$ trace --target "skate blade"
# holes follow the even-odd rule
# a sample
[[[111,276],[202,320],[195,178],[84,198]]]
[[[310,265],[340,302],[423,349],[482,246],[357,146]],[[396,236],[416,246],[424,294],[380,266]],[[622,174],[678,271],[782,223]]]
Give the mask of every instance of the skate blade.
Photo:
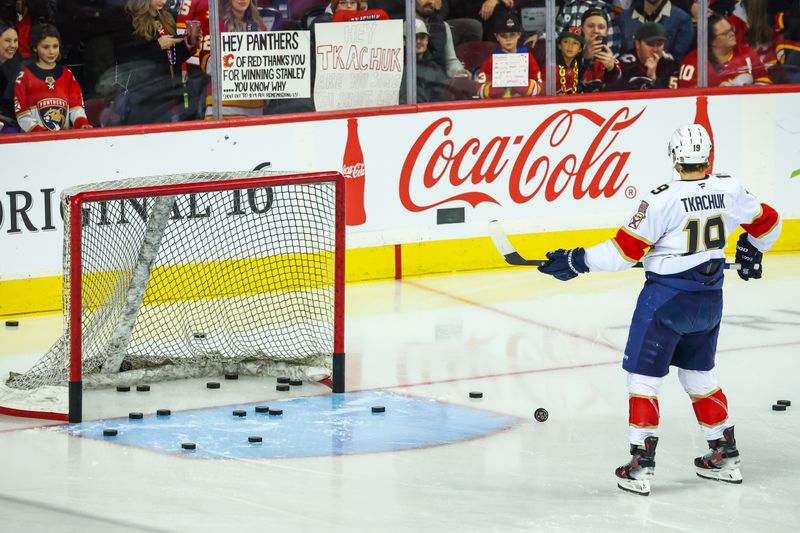
[[[637,480],[617,478],[617,486],[624,491],[644,496],[648,496],[650,493],[650,480]]]
[[[696,473],[698,477],[711,480],[735,484],[741,484],[743,480],[740,470],[737,467],[732,469],[722,470],[715,470],[697,469]]]

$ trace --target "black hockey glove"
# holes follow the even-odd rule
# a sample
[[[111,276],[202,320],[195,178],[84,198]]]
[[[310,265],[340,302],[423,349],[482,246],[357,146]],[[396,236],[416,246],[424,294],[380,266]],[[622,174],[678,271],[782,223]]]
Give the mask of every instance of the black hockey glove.
[[[760,279],[762,276],[762,267],[761,263],[763,255],[747,238],[747,233],[742,233],[737,242],[735,259],[737,263],[741,265],[741,269],[737,271],[740,278],[746,281],[750,279]]]
[[[570,280],[581,274],[590,271],[585,262],[585,252],[584,248],[579,247],[571,250],[560,249],[546,253],[548,261],[544,264],[538,267],[538,270],[543,273],[554,276],[557,280],[566,281]]]

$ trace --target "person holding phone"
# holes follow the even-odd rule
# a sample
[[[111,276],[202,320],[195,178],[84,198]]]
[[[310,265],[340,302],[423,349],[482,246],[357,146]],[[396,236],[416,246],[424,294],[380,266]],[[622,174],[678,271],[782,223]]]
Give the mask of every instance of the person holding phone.
[[[608,43],[609,21],[604,11],[600,9],[590,9],[583,13],[581,21],[581,31],[585,40],[585,45],[583,49],[583,73],[581,81],[582,92],[595,92],[601,90],[610,84],[616,83],[621,78],[621,70],[620,65]]]

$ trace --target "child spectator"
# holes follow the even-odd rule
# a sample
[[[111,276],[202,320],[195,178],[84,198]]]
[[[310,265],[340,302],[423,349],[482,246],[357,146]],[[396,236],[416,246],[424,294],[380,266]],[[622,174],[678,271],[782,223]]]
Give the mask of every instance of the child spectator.
[[[19,51],[18,35],[16,29],[0,21],[0,133],[10,133],[19,131],[17,126],[13,104],[13,94],[14,82],[20,67],[21,58]]]
[[[765,67],[755,52],[745,45],[737,45],[735,33],[731,25],[723,16],[714,14],[708,20],[708,42],[709,46],[708,63],[708,87],[723,86],[762,85],[771,83]],[[681,65],[679,79],[679,87],[695,87],[697,83],[697,50],[693,50],[686,57]]]
[[[600,11],[607,23],[607,32],[605,36],[610,47],[616,54],[620,49],[620,38],[618,30],[608,23],[613,12],[610,0],[565,0],[556,17],[555,27],[557,32],[561,33],[581,24],[587,11]],[[588,36],[585,36],[587,40],[588,44]]]
[[[23,68],[15,83],[14,94],[14,107],[18,124],[21,130],[26,132],[67,130],[72,126],[79,128],[91,128],[85,112],[83,98],[80,86],[69,69],[56,63],[60,58],[60,35],[57,29],[48,23],[32,27],[31,31],[30,48],[32,56],[35,60]]]
[[[481,98],[508,98],[522,96],[531,96],[540,94],[542,90],[542,76],[538,65],[532,53],[524,46],[520,47],[519,43],[522,33],[521,21],[516,13],[508,13],[502,17],[495,20],[495,36],[501,48],[486,59],[480,69],[477,80],[481,84],[478,93]],[[525,86],[511,87],[501,87],[493,86],[493,66],[495,58],[504,54],[527,54],[528,60],[528,71],[527,75],[528,81]]]
[[[664,50],[666,38],[665,31],[660,24],[653,22],[646,22],[638,28],[634,38],[634,53],[621,55],[619,59],[622,74],[619,80],[609,86],[607,90],[631,90],[677,88],[677,64],[672,57]]]
[[[585,40],[578,27],[573,27],[560,33],[557,40],[556,83],[556,94],[574,94],[581,92],[582,62],[581,54],[585,44]]]
[[[666,34],[665,51],[672,55],[678,63],[695,45],[695,32],[690,15],[675,5],[669,0],[634,0],[630,7],[618,16],[614,21],[621,35],[622,46],[621,51],[626,52],[632,51],[634,46],[634,35],[641,24],[645,22],[657,22],[663,26]]]

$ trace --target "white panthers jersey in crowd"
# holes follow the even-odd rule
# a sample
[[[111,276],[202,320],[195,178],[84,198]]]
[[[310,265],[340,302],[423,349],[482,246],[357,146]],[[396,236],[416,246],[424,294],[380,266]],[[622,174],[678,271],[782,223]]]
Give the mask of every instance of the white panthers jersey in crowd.
[[[642,261],[646,270],[659,274],[673,274],[685,271],[712,259],[725,258],[724,251],[730,236],[740,224],[748,234],[751,242],[762,252],[767,251],[777,239],[781,228],[781,219],[773,208],[760,202],[734,177],[712,174],[702,179],[673,181],[662,185],[648,193],[641,202],[636,212],[614,238],[587,249],[585,259],[590,271],[617,271],[632,267],[637,261]]]

